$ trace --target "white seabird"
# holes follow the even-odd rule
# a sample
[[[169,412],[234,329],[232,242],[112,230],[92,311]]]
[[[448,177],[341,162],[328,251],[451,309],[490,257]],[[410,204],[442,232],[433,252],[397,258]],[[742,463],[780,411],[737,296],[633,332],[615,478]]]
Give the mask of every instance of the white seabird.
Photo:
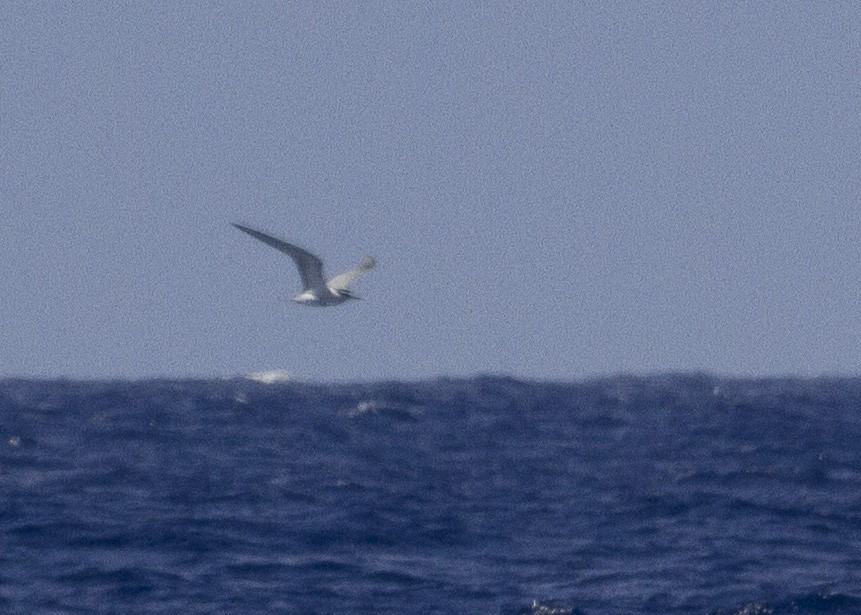
[[[336,276],[326,282],[324,278],[322,261],[317,257],[309,252],[292,244],[259,231],[235,223],[232,225],[240,230],[288,255],[294,260],[298,268],[303,287],[303,291],[290,299],[295,302],[305,305],[322,307],[338,305],[350,299],[361,299],[347,290],[347,285],[355,278],[373,268],[377,262],[372,258],[366,255],[357,268],[351,270]]]

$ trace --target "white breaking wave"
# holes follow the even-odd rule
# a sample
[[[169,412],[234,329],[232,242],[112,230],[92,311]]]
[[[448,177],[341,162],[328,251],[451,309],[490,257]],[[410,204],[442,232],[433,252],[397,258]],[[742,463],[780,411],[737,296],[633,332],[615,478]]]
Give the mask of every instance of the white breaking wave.
[[[296,381],[297,379],[293,374],[285,370],[268,370],[264,371],[247,373],[244,377],[250,380],[266,384],[272,384]]]

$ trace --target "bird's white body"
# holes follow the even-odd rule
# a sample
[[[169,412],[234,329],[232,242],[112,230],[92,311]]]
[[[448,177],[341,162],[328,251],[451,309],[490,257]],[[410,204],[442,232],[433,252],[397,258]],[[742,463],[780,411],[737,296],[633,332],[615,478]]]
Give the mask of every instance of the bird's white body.
[[[360,299],[347,289],[347,285],[356,277],[372,269],[375,265],[374,259],[366,256],[358,267],[334,277],[327,282],[323,275],[323,262],[317,257],[303,249],[267,234],[238,224],[232,224],[238,229],[290,256],[297,265],[303,285],[303,291],[292,297],[292,301],[308,306],[327,307],[341,304],[350,299]]]
[[[291,300],[297,303],[313,306],[325,307],[337,305],[346,301],[352,298],[359,298],[348,294],[344,295],[339,294],[331,289],[327,288],[322,293],[312,289],[304,291],[292,297]]]

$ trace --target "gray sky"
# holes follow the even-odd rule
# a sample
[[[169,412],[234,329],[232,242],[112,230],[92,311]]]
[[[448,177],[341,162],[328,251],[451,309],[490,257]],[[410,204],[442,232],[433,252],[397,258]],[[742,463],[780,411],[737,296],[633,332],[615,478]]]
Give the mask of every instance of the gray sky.
[[[740,375],[859,373],[861,335],[861,2],[550,2],[6,2],[0,13],[0,375],[111,377],[229,374],[276,368],[317,380],[408,378],[486,373],[566,379],[621,372],[704,370]],[[379,267],[355,286],[366,300],[328,309],[307,308],[285,300],[300,289],[291,260],[229,226],[233,220],[271,232],[319,253],[334,274],[372,253]]]

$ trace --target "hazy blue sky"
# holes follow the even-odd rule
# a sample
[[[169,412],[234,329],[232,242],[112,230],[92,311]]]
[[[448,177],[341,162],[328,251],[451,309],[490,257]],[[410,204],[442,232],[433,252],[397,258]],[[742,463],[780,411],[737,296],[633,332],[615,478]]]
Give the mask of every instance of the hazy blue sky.
[[[3,2],[0,21],[0,375],[103,377],[229,374],[275,368],[319,380],[406,378],[487,373],[566,379],[621,372],[700,370],[747,375],[861,373],[861,2],[321,2],[27,2]],[[333,274],[373,254],[380,266],[355,286],[365,300],[325,310],[287,302],[300,284],[291,260],[229,226],[234,220],[271,232],[319,253]]]

